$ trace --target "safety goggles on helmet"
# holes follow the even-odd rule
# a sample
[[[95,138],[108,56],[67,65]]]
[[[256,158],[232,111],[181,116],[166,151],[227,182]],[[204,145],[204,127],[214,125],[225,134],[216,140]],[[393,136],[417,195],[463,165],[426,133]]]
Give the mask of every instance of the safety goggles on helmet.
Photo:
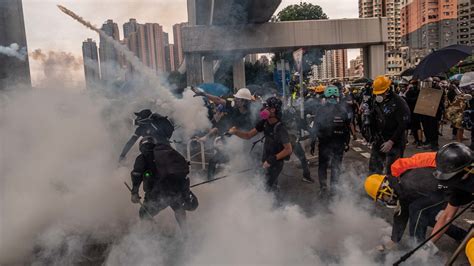
[[[387,207],[391,208],[395,208],[397,205],[397,199],[393,189],[391,188],[387,179],[385,179],[380,188],[377,194],[376,200],[382,202]]]

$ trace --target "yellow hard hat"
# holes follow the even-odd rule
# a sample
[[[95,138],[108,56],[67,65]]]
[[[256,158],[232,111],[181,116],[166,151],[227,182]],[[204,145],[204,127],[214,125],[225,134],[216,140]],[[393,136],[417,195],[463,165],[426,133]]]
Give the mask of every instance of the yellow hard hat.
[[[390,87],[390,86],[392,82],[389,77],[383,76],[377,76],[373,83],[373,94],[376,95],[385,93]]]
[[[470,264],[470,265],[474,265],[474,238],[471,238],[468,242],[465,249],[465,252]]]
[[[325,91],[325,87],[324,85],[320,85],[316,87],[315,90],[316,93],[323,93]]]
[[[379,191],[382,186],[384,179],[385,181],[385,177],[384,175],[376,174],[372,174],[366,178],[364,185],[366,191],[368,195],[374,199],[376,202]]]

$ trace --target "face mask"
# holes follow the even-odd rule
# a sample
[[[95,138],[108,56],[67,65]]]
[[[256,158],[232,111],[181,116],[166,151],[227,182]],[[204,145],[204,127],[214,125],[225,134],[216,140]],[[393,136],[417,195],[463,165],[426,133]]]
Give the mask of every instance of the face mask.
[[[263,109],[260,113],[260,117],[262,120],[266,120],[270,117],[270,113],[267,109]]]
[[[378,95],[375,97],[375,101],[379,103],[382,103],[384,99],[384,97],[380,95]]]
[[[330,98],[326,100],[328,101],[327,102],[331,104],[337,104],[337,99],[335,98]]]

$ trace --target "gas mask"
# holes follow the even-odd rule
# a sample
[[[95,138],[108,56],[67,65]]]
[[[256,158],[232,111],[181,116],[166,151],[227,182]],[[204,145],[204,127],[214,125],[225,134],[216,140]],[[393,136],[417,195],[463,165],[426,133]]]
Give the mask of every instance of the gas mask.
[[[378,103],[382,103],[384,101],[384,97],[380,95],[378,95],[375,97],[375,101]]]
[[[330,97],[332,98],[327,98],[327,103],[332,104],[337,104],[338,102],[338,98],[336,98]]]
[[[263,120],[267,120],[270,116],[270,111],[267,109],[265,108],[261,110],[259,116],[260,114],[260,118]]]

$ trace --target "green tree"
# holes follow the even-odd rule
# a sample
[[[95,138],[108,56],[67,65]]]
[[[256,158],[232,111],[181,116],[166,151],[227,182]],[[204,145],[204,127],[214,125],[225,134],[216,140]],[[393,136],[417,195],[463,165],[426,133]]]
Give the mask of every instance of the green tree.
[[[286,21],[307,20],[311,20],[328,19],[328,16],[324,13],[322,9],[319,5],[315,5],[310,3],[302,2],[303,3],[287,6],[277,14],[276,21]]]
[[[322,9],[319,5],[315,5],[310,3],[302,2],[303,3],[287,6],[277,14],[278,15],[271,20],[276,21],[286,21],[309,20],[313,20],[328,19],[328,16],[324,13]],[[304,51],[303,66],[306,74],[311,70],[311,66],[321,64],[321,61],[324,51],[318,48],[311,48]],[[274,63],[275,63],[282,59],[282,58],[290,62],[290,66],[294,67],[294,60],[292,54],[293,50],[289,50],[284,52],[275,54],[275,55],[272,59]]]

